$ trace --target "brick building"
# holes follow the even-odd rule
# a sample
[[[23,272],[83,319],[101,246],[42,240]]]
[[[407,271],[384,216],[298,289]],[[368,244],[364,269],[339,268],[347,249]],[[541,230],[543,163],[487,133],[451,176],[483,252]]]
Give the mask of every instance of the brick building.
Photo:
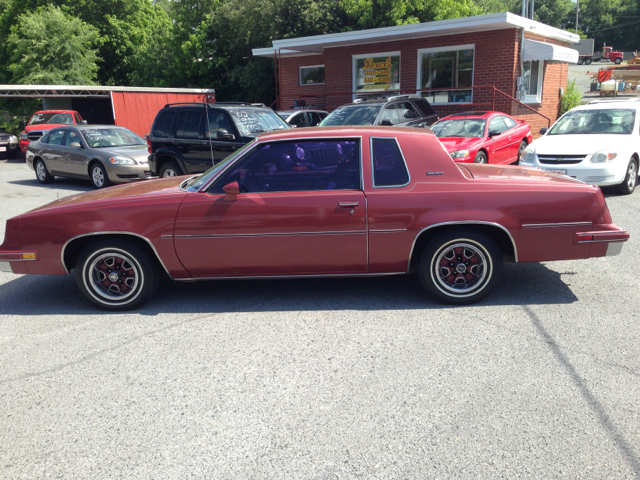
[[[253,55],[274,58],[276,62],[277,107],[281,109],[304,106],[331,110],[358,97],[398,93],[418,93],[426,98],[440,115],[469,110],[499,110],[528,121],[536,131],[556,119],[561,95],[567,85],[568,63],[577,63],[578,53],[567,46],[580,40],[577,35],[514,14],[502,13],[408,25],[273,41],[272,47],[253,49]]]

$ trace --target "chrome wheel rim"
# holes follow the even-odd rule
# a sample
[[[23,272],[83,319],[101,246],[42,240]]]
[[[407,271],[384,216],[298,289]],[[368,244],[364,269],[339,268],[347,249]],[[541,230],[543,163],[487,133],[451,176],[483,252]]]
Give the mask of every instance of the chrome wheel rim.
[[[104,184],[105,178],[102,169],[96,166],[92,170],[92,178],[93,182],[96,187],[102,187]]]
[[[173,177],[177,176],[176,172],[172,169],[168,169],[164,171],[163,178],[169,177]]]
[[[474,295],[487,285],[492,267],[490,257],[484,248],[467,240],[456,240],[455,242],[445,245],[434,255],[431,265],[431,275],[437,288],[449,296],[464,297]]]
[[[629,165],[628,172],[628,178],[627,185],[629,190],[633,190],[636,184],[637,178],[636,164],[633,160]]]
[[[140,266],[128,253],[120,250],[108,249],[96,253],[91,260],[85,263],[83,274],[84,282],[88,292],[99,302],[112,305],[117,304],[123,304],[133,300],[141,290],[144,280]]]
[[[36,166],[36,173],[39,180],[44,181],[46,178],[46,170],[44,165],[42,162],[38,162]]]

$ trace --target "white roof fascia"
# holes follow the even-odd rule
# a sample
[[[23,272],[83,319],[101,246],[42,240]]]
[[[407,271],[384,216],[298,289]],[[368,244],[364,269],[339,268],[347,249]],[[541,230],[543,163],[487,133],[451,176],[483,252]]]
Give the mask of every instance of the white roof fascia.
[[[321,54],[325,48],[371,43],[383,41],[397,41],[418,38],[514,28],[521,28],[541,36],[570,43],[574,43],[580,40],[578,35],[507,12],[424,23],[379,28],[323,35],[277,40],[272,41],[272,47],[253,50],[253,56],[263,56],[274,57],[277,50],[280,50],[282,56],[293,56],[312,53]]]
[[[102,92],[107,91],[119,92],[164,93],[215,93],[214,89],[178,88],[143,87],[121,86],[97,86],[93,85],[89,86],[67,85],[5,85],[0,85],[0,91],[63,91],[67,92],[74,91],[94,92],[98,91]]]
[[[578,62],[579,54],[577,50],[570,48],[533,40],[525,39],[522,54],[522,61],[539,61],[541,60],[562,63],[572,63],[576,64]]]

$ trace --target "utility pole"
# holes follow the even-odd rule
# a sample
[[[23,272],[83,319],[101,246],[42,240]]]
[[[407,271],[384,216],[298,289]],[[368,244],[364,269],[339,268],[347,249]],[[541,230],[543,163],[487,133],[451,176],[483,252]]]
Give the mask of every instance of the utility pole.
[[[579,0],[576,0],[576,20],[575,29],[575,33],[578,34],[578,25],[579,7]]]

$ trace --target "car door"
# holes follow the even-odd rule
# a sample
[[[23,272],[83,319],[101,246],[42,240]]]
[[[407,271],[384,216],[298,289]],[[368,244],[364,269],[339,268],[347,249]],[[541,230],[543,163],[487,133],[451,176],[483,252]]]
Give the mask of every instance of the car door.
[[[179,151],[181,155],[188,173],[195,173],[205,171],[204,164],[204,151],[209,149],[209,145],[204,139],[203,133],[204,129],[203,115],[204,109],[195,109],[184,109],[180,110],[176,124],[172,142],[174,147]]]
[[[508,163],[511,157],[511,146],[512,140],[507,131],[507,127],[503,120],[502,116],[496,115],[490,119],[487,133],[490,138],[487,143],[487,146],[489,150],[489,156],[488,163],[497,164]],[[495,132],[495,135],[491,135],[491,132]]]
[[[204,170],[207,170],[228,156],[242,145],[241,137],[229,114],[221,109],[209,109],[207,129],[205,137],[209,151],[204,153]],[[224,131],[229,135],[224,137]]]
[[[88,177],[88,159],[86,151],[80,132],[74,129],[69,129],[64,139],[64,148],[62,154],[62,161],[64,170],[68,173],[77,176]]]
[[[500,117],[502,118],[507,128],[506,134],[509,136],[510,140],[509,159],[509,163],[515,162],[517,157],[519,147],[523,136],[519,135],[518,124],[515,120],[510,117],[504,115]]]
[[[179,260],[194,277],[365,273],[368,269],[366,204],[361,182],[360,145],[358,139],[315,139],[302,141],[261,142],[224,171],[206,192],[188,195],[182,203],[176,218],[174,244]],[[237,182],[240,193],[227,198],[222,187]]]
[[[66,129],[54,129],[49,136],[48,142],[45,147],[41,152],[41,155],[47,168],[51,174],[56,174],[65,175],[66,173],[64,166],[63,158],[64,148],[63,143]]]

